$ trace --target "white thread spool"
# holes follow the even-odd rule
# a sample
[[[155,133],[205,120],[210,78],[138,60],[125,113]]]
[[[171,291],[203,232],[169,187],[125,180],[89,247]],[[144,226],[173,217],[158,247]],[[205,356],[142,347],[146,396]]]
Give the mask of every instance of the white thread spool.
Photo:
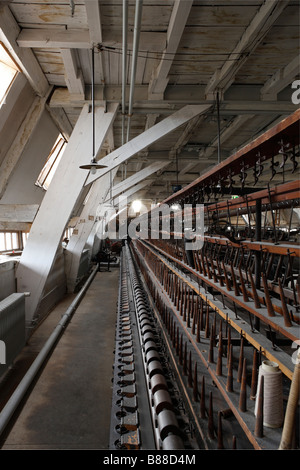
[[[261,377],[263,374],[264,378],[263,421],[264,426],[272,428],[277,428],[282,426],[283,420],[283,403],[282,380],[282,374],[277,363],[270,361],[263,361],[261,366],[259,367],[259,371],[257,389],[258,391],[260,388]],[[255,410],[255,416],[257,413],[258,401],[258,397],[256,397]]]

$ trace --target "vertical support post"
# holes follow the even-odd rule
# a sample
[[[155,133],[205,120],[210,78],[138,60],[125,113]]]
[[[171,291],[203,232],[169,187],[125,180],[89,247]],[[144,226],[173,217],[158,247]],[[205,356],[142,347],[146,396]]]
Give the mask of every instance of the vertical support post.
[[[261,241],[261,220],[262,206],[261,199],[257,199],[256,203],[255,226],[255,235],[256,241]],[[261,252],[257,250],[255,253],[255,285],[256,289],[260,289],[261,265]],[[260,321],[258,317],[256,316],[254,321],[254,325],[255,329],[259,331],[260,327]]]

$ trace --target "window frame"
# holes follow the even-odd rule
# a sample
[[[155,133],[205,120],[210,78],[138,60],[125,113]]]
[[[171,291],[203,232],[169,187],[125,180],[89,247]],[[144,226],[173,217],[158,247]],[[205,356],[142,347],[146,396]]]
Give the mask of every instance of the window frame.
[[[22,231],[14,230],[0,230],[0,251],[0,255],[5,254],[12,253],[16,251],[22,251],[24,248],[24,244],[23,233],[27,233]],[[16,237],[17,244],[14,244],[14,237]],[[3,240],[1,240],[1,239],[3,235]],[[2,247],[5,249],[1,249]],[[9,238],[10,240],[7,239]],[[1,244],[3,243],[4,245]]]
[[[54,174],[51,175],[53,168],[57,161],[57,160],[61,158],[66,146],[67,141],[60,132],[52,148],[50,153],[47,158],[45,163],[35,183],[35,185],[47,191],[48,188]],[[47,182],[47,179],[51,178],[49,182]],[[51,160],[54,154],[53,162]],[[58,153],[55,155],[56,151]],[[49,166],[49,168],[46,167]]]
[[[21,71],[21,70],[19,66],[5,45],[1,40],[0,42],[0,48],[2,48],[9,58],[13,64],[14,66],[5,62],[3,62],[5,65],[11,69],[15,69],[15,73],[2,97],[1,99],[0,97],[0,108],[5,104],[6,98],[17,76]]]

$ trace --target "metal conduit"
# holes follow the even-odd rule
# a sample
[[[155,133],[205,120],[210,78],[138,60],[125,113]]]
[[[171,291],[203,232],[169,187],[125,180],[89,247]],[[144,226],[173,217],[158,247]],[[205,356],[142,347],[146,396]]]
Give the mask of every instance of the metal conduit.
[[[97,267],[95,267],[85,283],[62,317],[40,352],[14,392],[3,409],[0,414],[0,437],[14,414],[15,411],[38,372],[41,368],[56,342],[68,323],[83,297],[94,278],[97,272]]]
[[[122,63],[122,146],[125,142],[125,116],[126,96],[126,80],[127,58],[127,39],[128,17],[128,0],[123,0],[123,29],[122,36],[123,40]]]
[[[128,118],[127,131],[127,141],[129,140],[131,119],[133,104],[134,91],[136,74],[137,61],[139,44],[140,33],[140,29],[142,16],[142,12],[143,0],[136,0],[134,32],[133,47],[132,65],[131,74],[130,93],[129,98]]]

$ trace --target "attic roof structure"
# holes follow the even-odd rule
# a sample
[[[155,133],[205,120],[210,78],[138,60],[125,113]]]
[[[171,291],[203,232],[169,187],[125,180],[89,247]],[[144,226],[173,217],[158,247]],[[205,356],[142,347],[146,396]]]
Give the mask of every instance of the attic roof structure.
[[[0,302],[12,294],[25,294],[25,339],[30,337],[65,294],[74,294],[81,288],[106,237],[107,217],[120,228],[122,220],[135,218],[131,203],[138,199],[146,214],[163,205],[178,207],[204,205],[204,248],[191,257],[185,252],[183,240],[177,241],[174,226],[170,243],[161,239],[136,240],[123,250],[123,271],[136,264],[157,301],[156,281],[170,294],[170,286],[174,287],[173,307],[164,299],[155,306],[165,316],[164,301],[170,311],[179,310],[184,295],[188,305],[202,302],[228,322],[224,298],[251,316],[250,329],[265,321],[268,339],[277,333],[292,342],[297,339],[299,298],[298,260],[299,200],[299,107],[300,100],[299,0],[53,0],[0,0],[0,65],[9,73],[6,86],[3,74],[0,78],[3,94],[0,99],[0,260],[3,266],[3,283],[0,276]],[[257,350],[264,350],[267,360],[277,361],[288,380],[292,380],[292,365],[283,360],[245,329],[245,339]],[[265,448],[260,440],[233,404],[234,413],[254,448]],[[267,308],[268,288],[280,314],[280,325],[256,308]],[[286,307],[294,325],[281,324]],[[101,167],[95,171],[82,169],[92,161]],[[223,299],[223,307],[214,303],[215,296]],[[219,389],[226,395],[226,385],[219,383]],[[263,292],[257,301],[255,288]],[[247,280],[249,290],[241,292]],[[238,330],[232,318],[230,326]]]

